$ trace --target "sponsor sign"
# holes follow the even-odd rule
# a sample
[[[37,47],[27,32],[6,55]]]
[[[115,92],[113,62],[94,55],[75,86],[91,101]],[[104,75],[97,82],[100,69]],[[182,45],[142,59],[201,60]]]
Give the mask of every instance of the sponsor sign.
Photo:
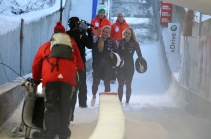
[[[180,29],[180,24],[178,23],[168,23],[168,27],[167,42],[167,52],[170,53],[179,53],[179,47],[180,41],[179,43],[180,37],[180,33],[179,35]]]
[[[162,1],[161,4],[161,13],[160,20],[160,24],[165,25],[169,25],[167,24],[171,22],[172,10],[172,4],[171,3],[167,3]]]

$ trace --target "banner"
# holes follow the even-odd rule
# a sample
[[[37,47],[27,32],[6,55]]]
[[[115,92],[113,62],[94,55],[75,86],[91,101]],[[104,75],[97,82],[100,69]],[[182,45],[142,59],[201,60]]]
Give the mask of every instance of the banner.
[[[167,3],[162,1],[161,4],[161,13],[160,20],[160,24],[165,25],[166,25],[171,22],[172,12],[172,4],[171,3]]]
[[[178,23],[168,23],[168,27],[167,40],[167,52],[170,53],[179,53],[180,36],[179,32],[180,34],[180,24]]]
[[[98,2],[98,0],[93,0],[92,7],[92,20],[96,15],[97,8]]]

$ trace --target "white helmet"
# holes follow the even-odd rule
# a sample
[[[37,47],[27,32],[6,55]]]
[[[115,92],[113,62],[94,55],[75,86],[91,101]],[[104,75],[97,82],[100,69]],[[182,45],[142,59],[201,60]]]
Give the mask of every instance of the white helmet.
[[[113,53],[112,66],[113,68],[121,66],[120,65],[121,61],[120,57],[117,53],[113,52],[111,53]]]
[[[121,60],[120,63],[121,64],[117,67],[122,68],[124,65],[124,60]]]

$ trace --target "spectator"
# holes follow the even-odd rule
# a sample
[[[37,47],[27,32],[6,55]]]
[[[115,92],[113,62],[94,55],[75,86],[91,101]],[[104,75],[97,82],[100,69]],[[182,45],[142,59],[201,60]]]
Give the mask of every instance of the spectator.
[[[106,14],[106,10],[104,6],[103,6],[99,8],[98,13],[94,19],[92,19],[91,24],[95,26],[93,27],[92,28],[94,35],[95,36],[100,36],[101,34],[101,29],[106,25],[111,26],[110,20],[106,17],[105,12]],[[94,71],[95,62],[96,58],[95,59],[97,50],[97,44],[95,43],[93,44],[92,55],[92,61],[93,59],[92,67]]]
[[[118,13],[117,19],[115,23],[113,24],[112,24],[111,28],[111,32],[110,37],[111,37],[116,40],[122,39],[122,32],[127,28],[131,26],[126,22],[126,20],[124,18],[124,14],[122,13]],[[113,68],[112,70],[112,74],[111,83],[113,83],[114,84],[116,80],[117,68]]]
[[[139,44],[136,40],[136,37],[134,31],[130,26],[128,29],[127,27],[123,33],[123,39],[118,40],[118,52],[121,59],[122,60],[124,60],[124,66],[120,68],[117,69],[118,88],[118,96],[121,103],[122,101],[123,91],[124,81],[126,81],[126,105],[130,104],[129,103],[130,98],[132,90],[131,89],[131,85],[134,73],[134,62],[133,57],[135,50],[139,58],[142,58],[142,55],[141,50]]]
[[[72,39],[65,33],[65,29],[62,25],[61,22],[57,22],[57,23],[54,29],[54,33],[51,40],[41,45],[36,54],[33,61],[32,70],[32,76],[36,84],[38,84],[42,78],[43,89],[44,93],[44,102],[45,108],[43,124],[44,129],[44,133],[43,138],[48,139],[53,139],[57,134],[60,139],[66,139],[70,137],[71,133],[69,127],[71,112],[71,101],[73,93],[73,90],[77,83],[76,79],[77,71],[81,70],[84,71],[84,66],[76,42]],[[53,55],[55,51],[57,55]],[[64,49],[65,51],[60,52]]]
[[[80,22],[78,17],[72,17],[68,20],[68,24],[70,28],[66,33],[76,41],[78,48],[80,52],[80,54],[84,64],[84,68],[86,69],[86,49],[84,48],[92,49],[93,45],[93,41],[92,30],[90,27],[89,29],[87,24],[86,26],[86,22]],[[79,87],[79,91],[78,95],[79,105],[80,107],[85,108],[87,107],[87,90],[86,77],[86,73],[84,74]],[[77,89],[74,94],[73,101],[73,113],[74,111],[75,106],[77,99]],[[73,120],[72,118],[71,120]]]
[[[94,67],[93,78],[92,92],[93,96],[91,103],[91,107],[95,105],[96,95],[101,78],[101,75],[104,74],[104,84],[105,88],[104,92],[110,92],[110,83],[112,68],[112,62],[113,54],[110,53],[112,52],[116,52],[117,50],[117,46],[115,40],[110,37],[110,33],[111,29],[110,26],[104,26],[102,30],[102,35],[98,37],[97,44],[98,44],[98,48],[96,54],[96,63]]]

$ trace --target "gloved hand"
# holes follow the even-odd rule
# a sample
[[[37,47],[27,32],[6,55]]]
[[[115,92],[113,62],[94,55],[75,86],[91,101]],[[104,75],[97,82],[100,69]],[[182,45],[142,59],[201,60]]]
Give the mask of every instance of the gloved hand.
[[[146,71],[147,67],[147,65],[143,63],[146,63],[146,60],[142,57],[140,57],[138,58],[140,66],[139,69],[142,73]]]
[[[88,35],[93,35],[92,29],[91,28],[87,28],[87,31]]]
[[[76,78],[77,83],[75,88],[76,92],[80,86],[82,80],[85,72],[81,70],[78,70],[78,72]]]
[[[144,66],[140,64],[140,71],[143,72],[144,72]]]

